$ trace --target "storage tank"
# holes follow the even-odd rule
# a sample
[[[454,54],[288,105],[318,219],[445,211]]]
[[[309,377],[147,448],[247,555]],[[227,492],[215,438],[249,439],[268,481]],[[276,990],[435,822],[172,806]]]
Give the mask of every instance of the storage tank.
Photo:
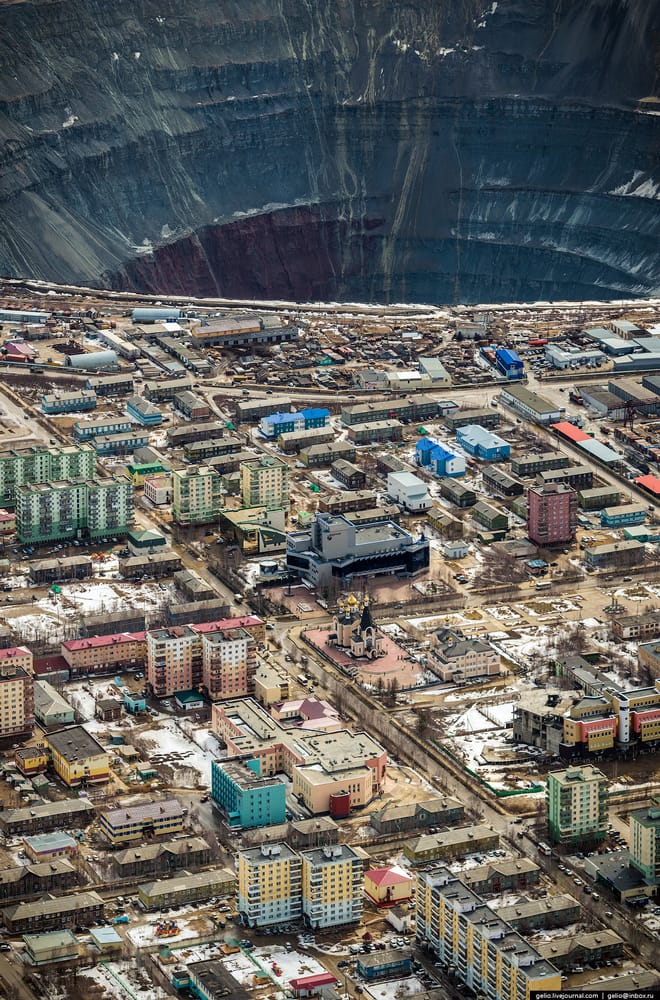
[[[132,311],[132,321],[135,323],[157,323],[171,321],[175,321],[182,317],[181,310],[176,307],[156,307],[152,308],[137,308]]]
[[[118,362],[118,357],[115,351],[109,350],[89,353],[72,355],[67,356],[66,365],[74,368],[84,370],[88,370],[115,369],[119,367]]]
[[[273,560],[262,560],[259,564],[259,569],[261,577],[265,577],[276,574],[279,570],[279,565],[277,561]]]
[[[329,812],[332,819],[340,819],[347,818],[350,813],[350,792],[345,791],[337,793],[334,793],[329,796]]]

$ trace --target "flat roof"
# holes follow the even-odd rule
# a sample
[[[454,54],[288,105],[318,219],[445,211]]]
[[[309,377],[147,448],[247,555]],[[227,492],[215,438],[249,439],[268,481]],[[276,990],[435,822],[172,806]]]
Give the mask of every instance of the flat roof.
[[[87,732],[83,726],[74,726],[46,734],[45,738],[48,744],[67,761],[71,763],[81,762],[89,758],[106,754],[105,750],[98,741]]]

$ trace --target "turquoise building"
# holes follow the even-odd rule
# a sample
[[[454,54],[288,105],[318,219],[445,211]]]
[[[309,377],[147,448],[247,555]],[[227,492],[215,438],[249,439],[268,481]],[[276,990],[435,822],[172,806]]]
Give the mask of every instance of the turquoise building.
[[[286,819],[286,786],[278,777],[261,777],[259,760],[243,757],[212,762],[211,785],[211,795],[213,800],[225,816],[228,826],[236,828],[253,828],[283,823]]]

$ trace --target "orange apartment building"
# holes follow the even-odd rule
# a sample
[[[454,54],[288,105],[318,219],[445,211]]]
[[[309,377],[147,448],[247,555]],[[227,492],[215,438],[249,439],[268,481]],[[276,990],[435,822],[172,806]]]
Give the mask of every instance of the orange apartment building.
[[[5,649],[0,649],[0,738],[13,737],[30,737],[34,728],[34,695],[31,652],[26,647],[10,647]]]
[[[561,751],[563,756],[572,756],[611,749],[617,746],[626,747],[635,742],[643,744],[660,740],[660,677],[651,686],[623,692],[613,688],[604,690],[600,695],[583,697],[569,712],[564,721]]]
[[[178,691],[197,690],[203,686],[212,699],[241,697],[253,692],[256,667],[256,644],[265,640],[265,623],[254,615],[211,622],[156,629],[146,632],[147,663],[146,678],[156,697],[169,697]]]

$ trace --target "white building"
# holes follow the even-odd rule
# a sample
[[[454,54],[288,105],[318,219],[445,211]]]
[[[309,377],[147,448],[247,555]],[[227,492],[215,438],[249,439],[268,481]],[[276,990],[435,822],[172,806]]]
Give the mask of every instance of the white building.
[[[429,510],[433,504],[425,483],[414,474],[407,472],[388,473],[387,484],[388,494],[392,500],[409,512],[423,512]]]

